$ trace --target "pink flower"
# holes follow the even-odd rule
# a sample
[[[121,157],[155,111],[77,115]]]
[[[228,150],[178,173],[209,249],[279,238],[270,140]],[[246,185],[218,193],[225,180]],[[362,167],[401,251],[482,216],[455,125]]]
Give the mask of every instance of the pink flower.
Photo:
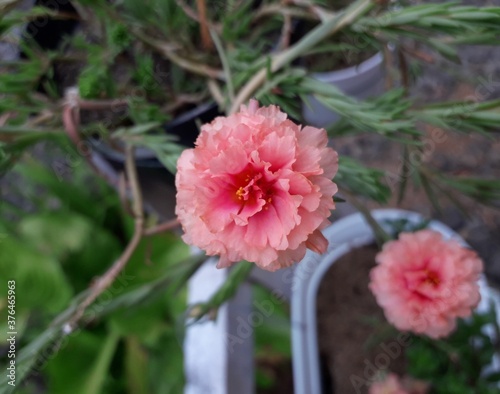
[[[385,244],[382,251],[376,257],[378,264],[371,272],[370,288],[376,298],[378,304],[383,308],[387,320],[399,330],[425,334],[434,339],[449,335],[455,328],[456,318],[469,316],[480,300],[480,295],[477,281],[482,270],[482,262],[474,251],[464,248],[453,240],[444,240],[439,232],[428,230],[422,230],[414,233],[402,233],[397,241],[392,241]]]
[[[327,146],[326,130],[296,125],[276,106],[258,108],[258,103],[252,99],[248,107],[242,106],[240,112],[226,117],[218,117],[212,123],[202,126],[195,148],[185,150],[178,161],[176,178],[177,194],[176,212],[185,232],[183,238],[186,243],[197,246],[211,255],[220,255],[219,268],[230,266],[234,262],[245,260],[254,262],[260,267],[271,271],[288,266],[302,259],[307,248],[321,254],[327,250],[328,242],[319,230],[329,224],[327,218],[334,207],[333,196],[338,189],[332,179],[338,168],[338,157],[336,152]]]
[[[369,394],[426,394],[429,388],[429,384],[423,381],[417,380],[407,376],[401,379],[396,375],[391,372],[382,379],[371,384],[369,390]]]
[[[396,374],[391,373],[386,376],[384,380],[373,382],[369,389],[369,394],[410,394],[403,387],[398,378]]]

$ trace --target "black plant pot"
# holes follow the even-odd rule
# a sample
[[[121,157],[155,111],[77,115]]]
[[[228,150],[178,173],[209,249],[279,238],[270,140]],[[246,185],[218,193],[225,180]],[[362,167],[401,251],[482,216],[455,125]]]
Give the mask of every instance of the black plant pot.
[[[48,17],[38,17],[28,23],[26,27],[26,35],[35,41],[41,49],[48,50],[54,50],[58,48],[65,36],[71,36],[78,24],[79,17],[77,11],[68,0],[36,0],[34,6],[45,7],[53,11],[65,14],[69,19],[56,19]]]
[[[202,124],[210,122],[218,116],[222,115],[216,103],[205,103],[183,113],[164,126],[165,132],[176,137],[179,144],[186,147],[193,147],[199,133],[198,124]],[[123,168],[125,160],[125,156],[123,152],[113,148],[108,144],[101,140],[93,139],[92,144],[99,153],[117,170]],[[136,148],[136,165],[140,168],[164,168],[163,164],[156,158],[154,152],[145,148]]]
[[[137,148],[135,154],[139,180],[141,184],[145,203],[164,219],[170,219],[175,217],[174,209],[175,205],[175,176],[165,168],[152,151],[148,149]],[[186,147],[193,147],[199,133],[198,124],[210,122],[221,114],[216,103],[206,103],[188,111],[179,116],[164,126],[166,132],[177,137],[180,144]],[[123,152],[113,148],[102,140],[90,139],[93,149],[92,154],[98,156],[99,160],[93,160],[95,166],[104,174],[108,174],[108,178],[114,180],[113,184],[118,185],[118,174],[124,171],[125,157]]]
[[[61,44],[64,38],[73,34],[78,24],[78,13],[68,0],[36,0],[35,5],[46,7],[54,11],[62,12],[68,15],[74,15],[73,19],[64,20],[40,17],[30,22],[26,27],[26,36],[35,41],[41,49],[49,51],[57,49]],[[197,123],[208,123],[221,114],[215,103],[206,103],[186,111],[164,126],[166,133],[176,136],[179,144],[188,147],[193,147],[199,132]],[[125,158],[123,152],[112,147],[100,140],[94,139],[90,141],[93,147],[115,170],[119,171],[123,170]],[[164,169],[163,165],[155,157],[153,151],[138,148],[136,152],[136,163],[139,168],[149,168]]]

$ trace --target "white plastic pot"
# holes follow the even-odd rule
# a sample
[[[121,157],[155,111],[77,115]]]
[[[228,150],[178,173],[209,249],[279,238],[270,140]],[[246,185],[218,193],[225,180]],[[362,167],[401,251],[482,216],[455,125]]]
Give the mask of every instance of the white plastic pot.
[[[322,393],[321,387],[319,357],[317,337],[316,308],[316,298],[319,286],[323,277],[333,263],[351,250],[375,242],[374,236],[371,228],[366,222],[361,214],[356,213],[339,220],[323,231],[330,244],[329,250],[322,256],[309,252],[296,269],[292,286],[292,335],[293,363],[295,394],[318,394]],[[420,223],[425,220],[420,214],[403,210],[391,209],[382,209],[371,212],[373,216],[383,227],[387,227],[386,220],[406,219],[411,223]],[[500,298],[497,292],[488,286],[485,278],[481,277],[479,282],[482,298],[477,310],[484,313],[489,309],[490,301],[494,302],[498,317],[500,314]],[[465,241],[455,232],[440,222],[433,221],[429,223],[428,228],[439,232],[447,239],[453,238],[465,246]],[[496,356],[492,361],[492,366],[496,371],[500,366],[500,359]],[[488,327],[492,329],[488,334],[493,337],[494,333],[493,327]]]
[[[384,91],[384,81],[385,75],[384,58],[382,53],[378,51],[375,55],[358,65],[335,71],[310,74],[311,76],[321,82],[328,84],[334,85],[346,94],[350,96],[361,100],[379,95]],[[319,102],[313,95],[307,96],[307,103],[303,103],[302,110],[303,117],[307,124],[318,127],[325,127],[335,122],[340,119],[339,115]]]

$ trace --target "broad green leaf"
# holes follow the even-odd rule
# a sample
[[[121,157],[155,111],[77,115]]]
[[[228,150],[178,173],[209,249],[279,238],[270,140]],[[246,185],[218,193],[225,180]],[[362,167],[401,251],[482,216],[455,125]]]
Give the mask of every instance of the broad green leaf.
[[[16,289],[24,290],[17,299],[16,307],[18,311],[30,309],[39,309],[54,312],[59,310],[67,304],[72,292],[68,283],[58,262],[50,256],[47,256],[33,249],[24,242],[18,240],[13,237],[8,237],[2,241],[0,249],[0,277],[9,280],[16,280]]]
[[[71,165],[74,179],[81,178],[77,181],[69,182],[61,180],[58,176],[56,164],[55,162],[51,169],[45,167],[37,163],[31,162],[15,167],[18,172],[28,180],[36,184],[44,187],[49,194],[57,198],[63,206],[72,211],[80,214],[89,218],[97,223],[107,225],[108,219],[111,225],[121,227],[120,203],[117,194],[108,186],[102,181],[93,176],[92,181],[93,189],[89,188],[89,179],[90,173],[85,166],[84,159],[71,150],[66,152],[68,154],[65,157]]]
[[[109,374],[109,369],[112,358],[116,350],[119,338],[118,334],[111,331],[104,336],[86,331],[80,331],[66,338],[62,343],[59,351],[48,363],[46,367],[47,375],[48,392],[52,394],[67,394],[69,387],[72,394],[96,394],[107,393],[106,385]]]
[[[182,393],[184,386],[184,373],[182,345],[178,341],[176,336],[174,330],[167,330],[155,347],[149,350],[150,358],[148,378],[150,382],[151,394],[177,394]]]
[[[189,256],[189,249],[176,235],[165,233],[143,239],[140,245],[130,260],[123,273],[127,279],[127,292],[143,284],[147,284],[162,276],[176,263]],[[187,306],[184,298],[176,296],[172,299],[161,298],[141,305],[133,309],[127,308],[112,315],[111,320],[114,329],[125,335],[133,335],[149,343],[155,342],[170,319],[170,325],[176,314]]]
[[[145,305],[141,303],[140,307],[129,309],[124,309],[109,317],[110,325],[114,331],[119,333],[124,336],[132,335],[143,342],[153,346],[164,331],[166,326],[165,317],[167,307],[163,298],[149,303]]]
[[[81,394],[93,394],[105,392],[104,387],[106,379],[109,373],[109,368],[120,337],[115,331],[111,330],[108,334],[105,341],[101,347],[99,352],[95,360],[91,365],[92,367],[88,375]]]
[[[92,223],[84,217],[68,212],[45,212],[28,216],[21,221],[19,225],[19,231],[21,235],[27,242],[35,247],[42,253],[60,258],[71,252],[75,252],[82,249],[85,243],[89,241],[92,234]]]
[[[88,287],[94,277],[102,273],[111,266],[121,252],[122,247],[116,237],[84,216],[63,210],[55,212],[46,212],[29,216],[22,220],[19,225],[19,231],[24,240],[44,254],[53,256],[59,260],[75,291],[79,292]]]
[[[64,270],[76,292],[82,291],[87,288],[95,276],[103,273],[112,265],[123,250],[123,247],[115,235],[101,227],[93,226],[89,235],[85,242],[80,249],[70,254],[62,262]],[[114,285],[110,288],[118,294],[122,292],[118,285]],[[119,284],[125,284],[125,280],[119,276],[118,281]]]
[[[148,355],[146,351],[135,337],[130,336],[125,339],[125,359],[124,361],[127,386],[128,392],[136,394],[149,394],[150,392],[148,385]]]
[[[189,249],[185,243],[176,235],[169,233],[164,233],[149,237],[143,239],[133,255],[124,271],[128,275],[135,276],[134,284],[138,285],[155,279],[162,275],[171,266],[189,256]]]

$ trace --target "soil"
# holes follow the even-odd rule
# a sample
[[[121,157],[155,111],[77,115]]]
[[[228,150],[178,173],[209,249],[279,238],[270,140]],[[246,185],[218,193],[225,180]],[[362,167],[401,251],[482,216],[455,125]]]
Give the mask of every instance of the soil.
[[[318,342],[323,374],[323,394],[352,394],[367,393],[367,382],[375,376],[377,368],[386,368],[398,374],[402,374],[405,368],[404,349],[401,345],[394,348],[398,338],[393,330],[388,329],[383,312],[377,304],[374,297],[368,288],[370,270],[375,264],[375,256],[378,251],[376,245],[370,245],[349,252],[332,265],[325,275],[318,292],[317,305]]]

